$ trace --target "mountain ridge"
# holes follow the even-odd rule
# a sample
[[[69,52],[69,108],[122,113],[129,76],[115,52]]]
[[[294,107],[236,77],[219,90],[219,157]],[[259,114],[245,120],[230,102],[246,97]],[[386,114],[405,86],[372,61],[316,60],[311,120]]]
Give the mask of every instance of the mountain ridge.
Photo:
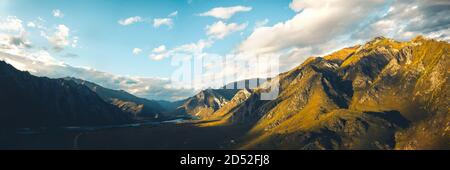
[[[261,84],[257,88],[231,89],[206,89],[187,99],[175,102],[159,102],[161,107],[176,109],[171,115],[188,115],[197,118],[179,126],[176,124],[167,126],[118,129],[113,129],[87,134],[95,146],[104,146],[97,141],[107,142],[102,135],[117,137],[118,133],[134,139],[130,141],[119,141],[120,146],[130,146],[128,142],[157,147],[169,140],[174,147],[191,146],[188,141],[192,140],[202,143],[206,138],[210,146],[229,147],[235,149],[406,149],[448,149],[450,142],[449,85],[448,80],[450,76],[449,43],[419,36],[409,41],[398,41],[383,37],[378,37],[366,43],[342,49],[321,57],[310,57],[297,67],[276,76]],[[45,89],[29,80],[38,79],[43,82],[51,81],[52,90],[56,90],[55,94],[62,94],[74,101],[94,100],[107,108],[115,107],[109,103],[115,101],[109,96],[100,96],[86,86],[61,79],[53,80],[46,78],[37,78],[26,73],[19,74],[9,65],[0,63],[0,71],[6,83],[0,83],[0,91],[9,97],[0,98],[0,105],[11,106],[9,98],[18,103],[30,103],[31,107],[41,106],[39,102],[33,100],[21,102],[12,94],[37,96],[38,99],[46,96],[34,95],[35,91],[46,91]],[[273,100],[261,100],[262,93],[266,92],[276,85],[279,89],[279,95]],[[53,102],[54,97],[45,97],[54,106],[60,106],[59,102]],[[57,91],[61,88],[71,89],[71,94]],[[181,138],[178,133],[181,129],[185,134]],[[14,75],[19,81],[10,78],[9,74]],[[70,108],[87,107],[81,104]],[[26,91],[35,87],[40,90]],[[8,116],[3,116],[1,120],[7,120]],[[103,111],[101,116],[110,115]],[[49,119],[50,123],[59,119]],[[94,113],[94,120],[105,120],[96,118]],[[106,116],[106,120],[115,118]],[[122,116],[127,114],[120,110]],[[122,94],[124,91],[113,91]],[[18,104],[14,108],[21,108]]]
[[[91,90],[96,93],[104,100],[109,103],[116,106],[125,112],[130,114],[134,117],[146,117],[151,118],[157,120],[163,117],[170,117],[163,114],[168,111],[160,105],[157,101],[150,100],[138,97],[135,96],[125,91],[121,90],[112,90],[91,82],[71,77],[66,77],[65,80],[73,81],[79,84],[87,86]]]
[[[260,93],[272,85],[269,82],[254,90],[247,99],[229,108],[221,111],[220,115],[228,115],[212,125],[232,125],[247,124],[250,129],[246,137],[242,138],[241,148],[254,148],[327,149],[354,149],[363,148],[382,149],[428,147],[448,147],[448,143],[443,145],[448,139],[449,118],[448,113],[449,104],[448,97],[450,89],[447,80],[450,66],[449,59],[449,43],[430,39],[419,36],[410,41],[401,42],[383,37],[378,37],[364,44],[342,49],[326,56],[307,59],[303,64],[274,78],[279,81],[280,95],[273,101],[257,101]],[[406,134],[425,134],[416,132],[419,126],[431,131],[436,144],[420,144],[419,136],[406,136]],[[430,123],[424,120],[431,120],[442,123]],[[375,136],[379,136],[374,139],[367,140]],[[425,127],[431,125],[434,129]],[[381,129],[387,130],[377,132]]]
[[[3,61],[0,61],[0,104],[2,109],[0,121],[3,127],[22,127],[55,126],[69,126],[96,125],[121,124],[131,122],[131,118],[126,115],[120,110],[105,102],[96,94],[92,92],[85,86],[81,86],[73,82],[62,79],[52,79],[44,77],[36,77],[27,72],[18,71],[12,66]]]

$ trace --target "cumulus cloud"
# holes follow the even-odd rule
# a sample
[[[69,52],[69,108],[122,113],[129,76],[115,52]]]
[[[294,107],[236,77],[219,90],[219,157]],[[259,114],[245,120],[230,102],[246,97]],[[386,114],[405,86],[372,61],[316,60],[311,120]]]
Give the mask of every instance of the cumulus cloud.
[[[140,54],[142,51],[142,49],[138,48],[134,48],[132,51],[133,54],[136,55]]]
[[[305,0],[294,0],[290,3],[289,7],[297,13],[294,17],[284,22],[281,22],[269,27],[262,27],[255,29],[253,33],[239,45],[239,50],[243,52],[264,53],[281,51],[296,48],[312,47],[317,52],[325,44],[336,44],[336,48],[341,46],[341,44],[351,44],[366,41],[377,36],[382,36],[391,37],[400,40],[407,40],[420,34],[433,38],[438,38],[444,40],[449,40],[450,15],[448,15],[450,7],[450,2],[443,0],[398,0],[394,1],[382,0],[370,0],[366,1],[356,0],[337,0],[327,1]]]
[[[135,17],[131,17],[124,19],[122,19],[118,21],[119,24],[125,26],[140,22],[144,21],[143,20],[140,16],[133,16]]]
[[[151,53],[149,57],[153,60],[157,60],[155,61],[161,60],[165,58],[171,57],[175,55],[183,54],[190,55],[197,55],[202,53],[205,48],[211,47],[214,42],[214,41],[210,39],[208,40],[204,40],[202,39],[194,43],[190,43],[181,45],[169,50],[168,51],[164,45],[162,45],[154,49],[152,53]]]
[[[315,4],[313,2],[311,5],[311,1],[305,1],[297,0],[293,0],[289,5],[290,9],[291,9],[296,12],[300,12],[304,7],[304,6],[308,6],[308,5],[310,6]]]
[[[239,12],[247,12],[252,10],[252,7],[240,6],[235,6],[231,7],[220,7],[214,8],[206,12],[199,14],[199,16],[209,16],[214,17],[220,19],[225,19],[225,20],[230,18],[234,15]]]
[[[269,23],[269,19],[265,18],[267,19],[256,21],[255,24],[255,29],[258,28],[265,26]]]
[[[27,39],[27,35],[25,29],[22,24],[22,20],[21,20],[14,16],[6,16],[8,17],[0,18],[0,49],[9,50],[17,50],[25,48],[30,48],[31,46],[31,42]]]
[[[226,36],[234,32],[240,31],[245,29],[246,28],[248,24],[247,23],[241,24],[232,23],[228,24],[221,21],[219,21],[211,25],[207,25],[205,29],[207,30],[206,33],[207,35],[212,37],[213,38],[222,39]]]
[[[30,43],[26,38],[26,32],[22,21],[13,15],[8,17],[0,17],[0,59],[9,63],[20,70],[27,71],[38,76],[45,76],[53,78],[71,77],[75,77],[87,80],[99,84],[108,88],[117,89],[122,89],[140,97],[161,100],[177,100],[184,99],[191,96],[195,93],[193,89],[186,89],[180,88],[172,84],[171,80],[164,78],[141,77],[123,76],[100,71],[91,68],[83,67],[78,67],[72,66],[56,59],[46,49],[37,49],[29,48]],[[54,33],[47,36],[45,32],[41,32],[47,40],[53,44],[60,47],[64,47],[70,45],[74,45],[73,42],[79,38],[74,36],[72,42],[70,38],[70,29],[64,25],[58,25],[55,29]],[[60,54],[60,57],[78,57],[78,55],[73,53]]]
[[[30,41],[23,35],[12,35],[0,34],[0,49],[3,50],[14,52],[22,49],[31,48],[32,46]]]
[[[52,57],[50,53],[44,50],[39,50],[31,52],[27,50],[8,51],[6,50],[1,49],[0,52],[0,60],[5,60],[7,59],[16,63],[21,63],[22,68],[26,68],[25,72],[26,71],[29,71],[33,73],[39,74],[36,68],[36,67],[40,67],[44,68],[48,66],[64,66],[63,62],[61,62]]]
[[[389,8],[385,14],[378,18],[368,26],[360,30],[353,34],[352,38],[357,39],[368,39],[377,36],[383,36],[390,37],[401,40],[408,40],[420,34],[433,38],[449,41],[450,37],[450,15],[447,14],[450,12],[450,1],[440,0],[396,0]]]
[[[172,18],[177,16],[178,15],[178,11],[175,11],[171,13],[165,18],[155,18],[153,21],[153,27],[158,28],[161,26],[165,25],[166,26],[170,29],[173,27],[174,23],[173,24],[173,20]]]
[[[194,43],[185,44],[175,48],[174,50],[179,52],[194,53],[199,53],[203,52],[204,49],[207,48],[211,47],[214,42],[215,41],[209,40],[204,40],[202,39]]]
[[[165,25],[170,28],[172,28],[173,24],[173,20],[170,18],[155,18],[153,21],[153,26],[156,28],[161,27],[159,26]]]
[[[64,14],[60,11],[62,10],[56,9],[55,8],[52,12],[52,15],[55,17],[60,18],[64,17]]]
[[[337,0],[329,1],[318,1],[308,0],[300,1],[294,0],[290,7],[300,12],[291,19],[287,21],[278,23],[273,26],[257,28],[240,46],[241,51],[261,53],[277,51],[292,47],[310,46],[323,43],[352,31],[371,18],[373,13],[382,9],[384,3],[380,0],[370,0],[366,1],[354,0],[349,0],[341,1]]]
[[[40,17],[38,17],[35,19],[27,22],[26,26],[29,28],[35,28],[41,30],[48,30],[48,29],[45,25],[45,24],[47,21]]]
[[[309,56],[322,56],[339,49],[368,41],[378,36],[383,36],[393,38],[399,40],[409,40],[418,35],[424,35],[430,38],[434,38],[446,41],[450,41],[450,17],[448,14],[450,11],[450,2],[443,0],[397,0],[393,1],[385,0],[332,0],[328,1],[308,0],[293,0],[289,6],[292,10],[296,12],[295,16],[286,21],[280,22],[270,26],[258,27],[238,46],[237,53],[243,57],[235,59],[244,63],[253,60],[261,55],[267,55],[279,58],[280,71],[285,71],[300,64]],[[245,67],[240,68],[228,69],[229,74],[237,74],[244,71]]]
[[[166,46],[164,45],[160,45],[160,46],[153,49],[152,52],[153,52],[150,57],[152,58],[150,59],[156,60],[156,61],[164,59],[168,54],[164,52],[166,52]]]
[[[52,44],[54,50],[55,49],[57,51],[61,51],[67,46],[71,45],[71,41],[69,39],[70,33],[70,29],[66,26],[61,24],[56,27],[56,31],[51,36],[47,36],[44,32],[42,36],[46,37],[48,41]],[[77,39],[76,41],[78,41]]]
[[[79,57],[77,54],[73,53],[67,53],[63,55],[62,56],[62,57],[67,58],[75,58]]]
[[[15,16],[8,16],[5,18],[1,18],[0,23],[0,29],[2,32],[17,33],[23,32],[24,30],[22,23],[22,20],[19,19]]]
[[[166,51],[166,46],[165,45],[161,45],[158,47],[153,49],[153,52],[156,53],[161,53]]]
[[[377,36],[384,36],[402,40],[406,40],[420,34],[433,38],[450,41],[450,21],[448,13],[450,8],[450,2],[446,0],[346,0],[294,0],[288,5],[295,13],[292,18],[269,26],[266,20],[257,22],[253,31],[237,48],[230,53],[220,56],[216,55],[217,59],[208,61],[220,61],[231,56],[230,60],[239,63],[248,63],[248,65],[228,66],[222,66],[220,62],[207,64],[207,68],[217,69],[217,71],[203,74],[200,82],[195,84],[203,85],[218,76],[226,77],[235,75],[242,76],[231,80],[270,76],[274,74],[263,74],[270,69],[270,62],[263,62],[257,68],[263,72],[255,72],[249,65],[262,58],[279,58],[280,73],[301,63],[309,56],[320,56],[344,47],[367,41]],[[53,64],[49,67],[38,68],[34,65],[26,64],[13,57],[7,59],[15,62],[18,67],[39,72],[43,72],[47,75],[65,73],[75,73],[83,78],[111,88],[123,89],[141,96],[160,96],[176,94],[182,97],[185,91],[177,91],[172,84],[164,83],[170,81],[165,79],[143,78],[136,77],[116,76],[86,68],[66,69],[71,71],[41,70],[45,68],[70,68],[69,66],[50,60],[43,51],[42,57],[33,56],[34,60],[42,60]],[[184,44],[168,49],[164,46],[156,47],[149,56],[154,60],[161,60],[179,54],[186,54],[192,56],[198,56],[205,60],[209,54],[205,50],[213,45],[215,40],[223,38],[232,33],[241,25],[233,23],[227,23],[223,21],[230,18],[238,12],[251,11],[250,7],[231,10],[227,8],[219,7],[198,15],[203,16],[211,16],[222,20],[206,27],[206,34],[210,37],[195,42]],[[167,25],[167,18],[160,18],[157,27]],[[8,44],[24,44],[19,41],[3,40],[0,36],[0,42],[8,42]],[[11,23],[5,28],[14,28]],[[111,83],[111,76],[116,81]],[[155,92],[151,89],[161,89]],[[174,24],[171,19],[169,25]],[[156,86],[151,82],[158,82]],[[250,73],[245,71],[251,69]],[[36,61],[32,63],[40,63]]]

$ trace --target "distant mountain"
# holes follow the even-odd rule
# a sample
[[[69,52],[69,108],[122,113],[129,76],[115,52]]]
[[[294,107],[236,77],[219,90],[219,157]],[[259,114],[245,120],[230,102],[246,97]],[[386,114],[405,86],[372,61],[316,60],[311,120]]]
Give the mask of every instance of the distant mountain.
[[[213,113],[215,112],[231,101],[234,96],[242,89],[246,89],[249,90],[257,87],[267,81],[267,79],[257,78],[253,79],[247,79],[239,81],[229,83],[225,85],[219,89],[209,89],[203,90],[198,93],[194,96],[187,98],[187,99],[175,102],[165,103],[167,105],[171,108],[176,107],[172,114],[179,115],[186,115],[186,114],[203,119],[208,118],[214,117]]]
[[[86,86],[62,79],[52,79],[44,77],[37,77],[25,72],[19,71],[7,63],[0,61],[0,127],[40,127],[63,126],[100,125],[120,124],[132,121],[130,117],[119,109],[112,105],[102,100],[97,94],[93,92]]]
[[[76,78],[69,77],[63,79],[73,81],[79,84],[87,86],[91,90],[99,95],[103,100],[116,106],[125,112],[130,114],[134,117],[141,117],[152,118],[156,120],[166,118],[168,117],[164,113],[168,111],[156,101],[146,99],[137,97],[125,91],[121,90],[114,90],[106,88],[94,83]]]
[[[230,89],[207,89],[201,91],[196,95],[185,100],[183,100],[182,104],[174,112],[174,114],[179,115],[187,114],[193,116],[200,118],[204,118],[209,117],[213,113],[219,109],[224,105],[236,94],[238,90]]]
[[[93,133],[91,137],[106,133],[115,137],[126,134],[140,142],[151,140],[140,135],[149,134],[152,140],[161,137],[163,146],[173,135],[179,137],[172,145],[184,144],[194,141],[206,141],[208,134],[220,134],[220,146],[229,146],[244,149],[450,149],[449,79],[450,75],[450,43],[424,38],[420,36],[410,41],[402,42],[382,37],[378,37],[364,44],[342,49],[326,56],[309,58],[300,65],[269,80],[252,89],[206,89],[191,97],[177,102],[153,101],[139,98],[122,91],[107,89],[92,83],[76,79],[53,79],[32,76],[27,72],[21,72],[0,60],[0,127],[25,127],[116,124],[132,121],[130,115],[146,115],[153,118],[160,113],[172,117],[189,115],[203,120],[194,124],[161,126],[159,128],[123,129],[116,131]],[[261,95],[276,86],[279,88],[279,95],[273,100],[261,100]],[[185,136],[180,137],[179,133],[182,128]],[[171,134],[164,137],[152,134],[167,134]],[[202,128],[208,126],[218,126],[214,128]],[[243,80],[244,84],[248,84],[248,80]]]
[[[172,103],[171,107],[177,106],[173,114],[180,115],[186,114],[197,117],[202,119],[214,117],[213,113],[215,112],[232,100],[232,99],[241,89],[245,89],[249,91],[250,89],[255,88],[267,81],[267,79],[257,78],[253,79],[247,79],[239,81],[229,83],[219,89],[209,89],[203,90],[198,93],[194,96],[181,101],[175,102]]]
[[[246,89],[239,91],[231,100],[218,100],[215,93],[209,94],[202,94],[192,99],[188,108],[204,107],[206,103],[201,101],[212,101],[208,108],[216,108],[200,112],[194,109],[191,114],[202,114],[215,115],[203,118],[207,120],[216,120],[211,125],[245,126],[249,128],[248,135],[240,140],[241,148],[252,149],[408,149],[433,148],[450,148],[449,128],[450,126],[449,101],[450,89],[448,81],[450,64],[450,44],[446,42],[426,39],[420,36],[408,42],[400,42],[383,37],[379,37],[365,44],[343,49],[327,56],[310,58],[299,66],[287,72],[281,74],[252,91]],[[260,100],[261,93],[275,85],[278,80],[280,93],[275,100],[267,101]]]

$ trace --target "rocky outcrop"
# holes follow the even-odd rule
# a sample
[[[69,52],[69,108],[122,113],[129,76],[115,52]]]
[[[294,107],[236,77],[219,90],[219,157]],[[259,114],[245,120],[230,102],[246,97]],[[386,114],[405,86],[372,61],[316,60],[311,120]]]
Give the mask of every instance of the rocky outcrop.
[[[188,114],[195,117],[202,118],[210,117],[214,112],[218,110],[229,102],[233,96],[237,93],[238,90],[232,89],[207,89],[201,91],[196,95],[185,100],[183,104],[177,108],[175,112],[178,115],[184,114]]]

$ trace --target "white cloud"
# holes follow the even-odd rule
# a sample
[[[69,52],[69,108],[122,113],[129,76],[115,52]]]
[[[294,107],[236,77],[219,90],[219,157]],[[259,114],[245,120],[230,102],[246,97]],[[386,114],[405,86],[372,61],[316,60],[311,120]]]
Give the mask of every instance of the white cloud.
[[[53,16],[59,18],[65,17],[64,16],[64,14],[58,9],[56,9],[52,11]]]
[[[156,18],[152,21],[154,21],[153,24],[154,27],[157,28],[163,25],[165,25],[169,27],[170,28],[172,28],[173,24],[173,22],[171,18]]]
[[[178,15],[178,11],[176,11],[172,12],[172,13],[167,16],[169,17],[176,17]]]
[[[290,8],[296,12],[302,11],[301,10],[304,6],[308,6],[307,3],[311,3],[311,1],[305,1],[297,0],[293,0],[289,5]],[[315,3],[311,4],[314,5],[314,4]],[[309,6],[311,6],[310,4]]]
[[[71,44],[71,43],[69,39],[70,33],[70,29],[66,26],[61,24],[56,27],[56,31],[54,32],[52,36],[47,36],[46,37],[45,32],[43,36],[47,38],[50,43],[52,44],[54,49],[58,51],[64,50],[63,49],[67,46]],[[77,39],[76,41],[78,41]]]
[[[419,34],[448,41],[450,40],[450,19],[448,12],[450,2],[443,0],[397,0],[393,1],[375,0],[330,0],[326,1],[306,0],[299,1],[293,0],[289,7],[296,12],[295,16],[285,21],[268,26],[265,20],[255,23],[255,30],[241,43],[237,50],[220,57],[237,54],[232,60],[242,63],[252,63],[259,54],[280,58],[280,71],[284,71],[303,62],[307,56],[318,56],[341,48],[359,43],[380,35],[402,40],[410,38]],[[108,87],[121,88],[141,96],[167,96],[177,93],[165,79],[156,85],[151,83],[157,81],[152,78],[145,78],[118,76],[89,69],[81,68],[72,69],[66,65],[61,66],[57,61],[52,61],[43,53],[41,58],[36,55],[25,55],[34,57],[34,62],[20,65],[22,69],[34,70],[45,75],[61,74],[68,75],[73,74],[77,77],[86,77],[85,79],[104,84]],[[211,46],[217,38],[229,35],[238,25],[228,27],[234,23],[217,22],[207,27],[206,32],[210,37],[205,40],[184,44],[171,49],[156,47],[149,56],[155,60],[161,60],[181,53],[193,56],[202,56],[209,55],[204,51]],[[203,74],[206,82],[215,76],[239,75],[245,78],[263,77],[260,73],[245,74],[246,66],[232,67],[234,66],[223,67],[219,64],[208,64],[208,68],[214,68],[219,70],[217,74]],[[235,13],[228,13],[223,10],[212,10],[199,15],[206,16],[211,16],[221,19],[231,18]],[[0,42],[23,44],[20,40],[14,39],[10,35],[5,38],[0,38]],[[50,63],[57,63],[48,68],[39,65],[40,60]],[[20,27],[10,26],[14,24],[0,28],[0,29],[13,28],[20,28],[11,30],[21,30]],[[17,56],[8,58],[20,63]],[[261,70],[267,70],[268,65],[261,65]],[[161,90],[151,91],[156,88]],[[117,82],[111,82],[112,78]]]
[[[75,58],[79,57],[77,54],[73,53],[67,53],[63,55],[60,57],[69,58]]]
[[[261,27],[256,29],[240,46],[239,51],[260,53],[280,51],[287,48],[309,46],[320,44],[335,39],[339,36],[355,30],[362,24],[369,20],[373,13],[381,10],[384,4],[382,0],[370,0],[366,1],[356,0],[348,0],[342,1],[338,0],[326,1],[308,0],[300,1],[294,0],[290,7],[298,11],[303,9],[291,19],[287,21],[278,23],[271,27]]]
[[[24,71],[28,71],[33,74],[39,76],[45,76],[53,78],[58,78],[70,76],[84,79],[99,84],[108,88],[117,89],[122,89],[138,96],[151,99],[166,100],[180,100],[192,96],[195,92],[191,89],[181,89],[172,84],[171,81],[165,78],[138,77],[122,76],[99,71],[85,67],[75,67],[67,64],[56,59],[46,50],[26,47],[32,43],[25,39],[26,32],[22,24],[23,22],[15,16],[0,18],[0,60],[4,60],[19,69]],[[44,37],[56,45],[65,46],[76,43],[79,37],[73,37],[72,43],[70,40],[70,29],[64,25],[58,25],[55,29],[53,36],[46,36],[43,31]],[[62,57],[75,57],[78,55],[71,53],[67,53]]]
[[[214,8],[206,12],[199,14],[199,16],[209,16],[221,19],[228,19],[232,17],[234,15],[239,12],[247,12],[252,10],[252,8],[251,7],[241,6],[234,6],[232,7],[220,7]]]
[[[228,24],[221,21],[219,21],[211,25],[206,26],[206,34],[209,36],[214,37],[212,38],[222,39],[226,36],[234,32],[240,31],[245,29],[247,27],[247,23],[241,24],[232,23]]]
[[[42,18],[41,17],[37,17],[37,18],[28,22],[27,22],[26,26],[30,28],[36,28],[40,30],[48,30],[46,26],[45,27],[45,23],[48,21],[46,21]]]
[[[153,52],[150,56],[150,58],[156,61],[157,61],[164,59],[167,55],[168,57],[168,53],[166,53],[166,46],[164,45],[160,45],[160,46],[153,49],[152,52]]]
[[[31,46],[31,42],[27,39],[25,35],[16,35],[0,34],[0,49],[11,51],[14,51],[26,48],[30,48]]]
[[[424,35],[430,38],[434,38],[446,41],[450,41],[450,18],[448,14],[450,7],[450,2],[441,0],[398,0],[394,1],[382,0],[370,0],[366,1],[356,0],[332,0],[328,1],[310,0],[293,0],[289,7],[297,13],[292,19],[270,26],[258,27],[240,44],[237,50],[243,57],[237,60],[244,62],[251,61],[259,55],[270,55],[280,58],[280,71],[285,71],[300,64],[309,56],[321,56],[339,49],[368,41],[377,36],[383,36],[393,38],[399,40],[409,40],[418,35]],[[233,73],[239,73],[244,72],[242,69],[236,68],[227,70]]]
[[[0,23],[0,31],[10,32],[17,33],[23,32],[24,30],[22,23],[22,20],[19,19],[15,16],[8,16],[5,18],[1,18]]]
[[[298,12],[294,17],[284,22],[281,22],[269,27],[262,27],[258,28],[245,40],[240,44],[239,49],[242,52],[264,53],[271,52],[276,52],[293,48],[313,47],[316,54],[325,53],[320,49],[334,49],[338,47],[342,47],[342,44],[353,44],[357,42],[363,42],[378,36],[382,36],[394,38],[400,40],[408,40],[420,34],[429,37],[444,40],[450,39],[450,33],[448,29],[450,26],[450,18],[448,13],[450,6],[450,2],[442,0],[398,0],[394,1],[382,0],[369,0],[365,1],[357,0],[333,0],[329,1],[309,0],[293,0],[290,5],[291,10]],[[322,48],[323,44],[335,44],[335,48]]]
[[[153,60],[157,60],[156,61],[176,55],[180,54],[195,55],[201,54],[205,48],[211,47],[214,42],[213,40],[204,40],[202,39],[194,43],[190,43],[181,45],[169,50],[168,51],[164,45],[162,45],[154,49],[152,53],[151,53],[149,57]]]
[[[27,26],[31,28],[35,28],[36,26],[36,24],[32,22],[28,22],[27,25]]]
[[[134,48],[132,51],[133,54],[136,55],[140,54],[142,51],[142,49],[138,48]]]
[[[161,45],[158,47],[153,49],[153,52],[156,53],[161,53],[166,51],[166,46],[165,45]]]
[[[167,55],[165,54],[161,54],[155,53],[157,54],[151,54],[150,58],[153,60],[158,61],[162,60],[162,59],[166,58]]]
[[[408,40],[420,34],[432,38],[448,41],[450,38],[450,17],[448,14],[450,7],[450,1],[436,0],[430,0],[426,1],[420,0],[396,0],[389,8],[382,17],[376,19],[369,25],[358,31],[353,34],[352,38],[357,39],[369,39],[376,36],[384,36],[402,40]]]
[[[34,67],[38,66],[40,67],[51,66],[64,66],[64,63],[57,60],[50,55],[50,53],[45,50],[38,50],[30,52],[29,50],[18,50],[11,52],[6,50],[0,49],[0,59],[4,59],[7,58],[11,60],[13,60],[17,63],[21,63],[22,64],[22,68],[28,68],[32,71],[34,71],[39,70]]]
[[[135,17],[131,17],[124,19],[119,20],[118,22],[120,25],[124,25],[125,26],[133,24],[134,23],[141,22],[144,20],[139,16],[133,16]]]

